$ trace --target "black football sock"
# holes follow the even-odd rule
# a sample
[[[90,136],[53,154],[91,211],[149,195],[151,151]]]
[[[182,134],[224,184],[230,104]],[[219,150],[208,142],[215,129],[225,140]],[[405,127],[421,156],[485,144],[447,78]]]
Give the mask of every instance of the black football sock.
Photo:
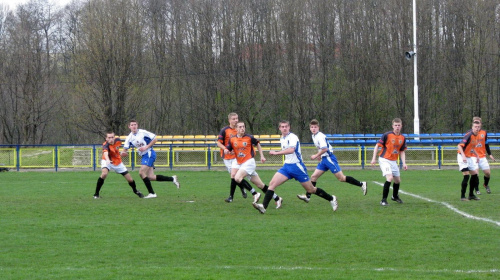
[[[333,200],[333,197],[320,188],[316,188],[316,192],[315,194],[326,200],[331,201]]]
[[[156,175],[156,181],[173,181],[173,177],[161,175]]]
[[[130,185],[132,189],[134,193],[135,193],[139,192],[137,190],[135,181],[131,181],[133,182],[129,182],[129,187]]]
[[[400,185],[401,184],[398,184],[394,183],[393,186],[393,196],[395,199],[398,198],[398,193]]]
[[[150,179],[147,177],[142,179],[144,180],[143,181],[149,193],[154,194],[155,194],[155,193],[152,186]]]
[[[233,198],[234,196],[235,191],[237,186],[237,184],[234,178],[231,179],[230,190],[230,197]]]
[[[479,179],[477,174],[473,175],[471,175],[470,184],[469,192],[469,196],[473,197],[474,195],[474,190],[478,187],[479,183]]]
[[[392,182],[387,181],[384,183],[383,190],[383,195],[382,199],[386,201],[388,196],[391,183]]]
[[[267,209],[267,208],[269,204],[269,203],[273,197],[274,193],[274,191],[272,190],[268,190],[265,195],[263,203],[264,208]]]
[[[354,178],[350,176],[346,176],[346,181],[347,183],[361,187],[362,185],[362,183]]]
[[[484,176],[484,186],[488,186],[490,179],[490,177],[488,177]]]
[[[307,192],[306,193],[306,197],[310,199],[311,197],[311,193]],[[317,182],[315,182],[311,181],[311,183],[314,184],[312,185],[316,187]]]
[[[268,187],[266,184],[262,190],[264,194],[265,193],[266,193],[268,189]]]
[[[99,195],[100,190],[104,183],[104,178],[103,180],[100,176],[97,181],[95,193],[94,195],[97,196]]]
[[[244,188],[245,189],[249,191],[253,190],[252,189],[251,185],[244,179],[239,183],[239,186]]]
[[[465,196],[465,195],[467,188],[468,183],[470,176],[471,175],[463,175],[463,179],[461,185],[461,197],[464,198]]]

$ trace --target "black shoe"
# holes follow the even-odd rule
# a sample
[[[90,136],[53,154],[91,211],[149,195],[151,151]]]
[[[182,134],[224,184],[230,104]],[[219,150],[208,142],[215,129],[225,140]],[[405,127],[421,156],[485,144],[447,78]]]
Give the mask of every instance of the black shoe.
[[[489,186],[484,185],[485,189],[486,187],[486,192],[489,194],[491,194],[491,190],[490,190]]]
[[[243,188],[241,189],[242,193],[242,197],[246,199],[247,197],[247,193],[245,189]]]
[[[228,198],[224,200],[225,202],[229,203],[233,201],[233,199],[230,195]]]
[[[135,192],[135,194],[140,198],[144,198],[144,195],[139,191]]]
[[[481,199],[477,197],[473,195],[474,196],[469,196],[468,199],[471,200],[479,200]]]
[[[398,197],[394,198],[396,197],[391,197],[391,200],[395,201],[401,204],[404,202],[399,198],[399,195]]]

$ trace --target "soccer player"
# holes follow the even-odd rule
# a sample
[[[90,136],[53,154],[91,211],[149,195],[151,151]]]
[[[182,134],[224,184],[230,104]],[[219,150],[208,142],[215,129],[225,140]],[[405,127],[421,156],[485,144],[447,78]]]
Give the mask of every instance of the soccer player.
[[[170,181],[174,183],[178,189],[180,188],[180,184],[176,175],[172,176],[154,175],[154,163],[156,159],[156,152],[152,149],[157,140],[155,134],[143,129],[138,129],[138,122],[132,119],[129,123],[129,128],[131,132],[126,138],[124,146],[124,151],[122,152],[122,156],[128,156],[127,150],[132,146],[136,147],[137,154],[141,156],[141,166],[139,172],[141,178],[145,184],[149,194],[143,198],[156,198],[157,196],[152,187],[151,181]]]
[[[103,144],[103,151],[101,163],[101,174],[97,181],[94,199],[99,199],[100,197],[99,193],[110,170],[112,170],[119,174],[123,175],[129,184],[133,191],[138,197],[143,198],[144,196],[141,192],[137,190],[135,182],[131,176],[128,172],[122,161],[119,151],[119,147],[121,146],[121,142],[119,138],[116,138],[114,132],[107,132],[106,136],[106,140]]]
[[[484,177],[484,181],[483,186],[488,194],[492,194],[489,186],[490,176],[491,176],[490,167],[486,155],[488,155],[491,160],[495,161],[495,159],[491,152],[488,142],[487,132],[481,128],[482,126],[481,117],[474,117],[473,121],[480,121],[480,130],[478,133],[479,137],[476,146],[475,151],[479,158],[478,167],[483,171]],[[477,195],[481,194],[479,190],[478,185],[475,190]]]
[[[220,149],[220,153],[226,167],[231,177],[230,189],[230,195],[225,201],[229,203],[233,201],[234,191],[231,190],[235,189],[237,185],[240,187],[242,194],[243,198],[247,198],[247,194],[244,187],[250,187],[249,191],[255,192],[248,183],[243,178],[244,183],[237,183],[234,179],[234,174],[231,172],[233,161],[235,161],[236,156],[233,152],[229,152],[227,148],[228,143],[230,138],[237,135],[236,126],[238,122],[239,118],[237,113],[231,112],[228,116],[229,125],[223,128],[220,132],[218,136],[217,145]]]
[[[256,146],[261,158],[262,164],[266,161],[259,141],[251,135],[245,133],[246,129],[244,122],[238,122],[236,126],[237,134],[235,137],[230,138],[227,148],[228,152],[234,152],[236,159],[232,164],[232,176],[238,184],[249,184],[243,179],[249,175],[252,183],[253,183],[265,193],[267,192],[268,186],[264,184],[255,170],[256,168],[256,163],[254,157],[255,155],[254,146]],[[276,202],[277,206],[278,210],[282,204],[283,199],[275,194],[274,193],[273,198]],[[252,194],[254,198],[253,204],[259,201],[261,195],[252,188]],[[231,197],[233,197],[236,186],[231,189]],[[246,186],[247,190],[251,186]]]
[[[333,153],[333,147],[328,142],[325,134],[319,131],[319,123],[316,119],[310,120],[310,130],[312,134],[312,138],[315,146],[317,147],[318,151],[317,153],[311,156],[312,161],[316,159],[320,160],[311,178],[312,185],[316,187],[317,179],[327,171],[330,170],[340,182],[345,182],[360,187],[365,196],[367,192],[367,182],[361,182],[350,176],[345,176],[342,171],[339,165],[336,157]],[[297,195],[298,198],[306,202],[309,202],[311,195],[309,192],[304,195]]]
[[[280,139],[281,149],[280,151],[270,151],[270,155],[285,155],[284,166],[275,173],[269,184],[269,188],[265,195],[263,204],[253,203],[253,205],[260,213],[264,214],[273,195],[276,188],[285,182],[293,178],[301,183],[301,184],[307,192],[315,194],[329,201],[334,211],[336,211],[338,207],[337,199],[334,195],[330,195],[320,188],[315,187],[311,182],[304,163],[303,164],[299,139],[295,134],[290,132],[290,122],[285,120],[279,122],[279,128],[282,135]]]
[[[379,148],[381,148],[378,161],[383,174],[386,178],[383,188],[383,195],[380,203],[383,207],[388,205],[387,199],[391,183],[393,182],[393,194],[391,199],[399,203],[403,203],[399,196],[398,192],[400,187],[401,180],[400,176],[400,172],[397,161],[399,156],[402,162],[404,170],[407,170],[405,150],[407,149],[406,141],[405,137],[401,134],[402,122],[400,118],[395,118],[392,122],[392,126],[393,130],[388,132],[384,133],[377,143],[374,148],[371,164],[373,167],[376,162],[376,158]]]
[[[481,141],[480,138],[479,133],[481,126],[480,121],[475,120],[477,121],[473,121],[472,129],[468,131],[465,135],[463,139],[457,146],[458,151],[457,156],[457,160],[459,168],[463,175],[463,179],[461,185],[461,201],[477,200],[481,200],[474,195],[474,190],[478,187],[479,183],[478,172],[478,157],[475,149],[477,144]],[[465,194],[467,189],[467,185],[470,178],[469,198],[466,198]]]

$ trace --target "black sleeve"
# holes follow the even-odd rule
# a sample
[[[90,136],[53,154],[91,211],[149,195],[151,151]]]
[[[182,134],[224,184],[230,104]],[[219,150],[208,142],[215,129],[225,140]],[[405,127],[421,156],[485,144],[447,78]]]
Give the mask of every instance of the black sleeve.
[[[491,155],[491,151],[489,145],[490,144],[485,144],[486,151],[488,155]]]

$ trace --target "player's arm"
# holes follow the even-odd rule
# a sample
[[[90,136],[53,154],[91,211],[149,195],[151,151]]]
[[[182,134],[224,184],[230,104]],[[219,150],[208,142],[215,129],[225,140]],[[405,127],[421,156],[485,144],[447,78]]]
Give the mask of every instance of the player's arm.
[[[270,154],[273,155],[282,155],[291,154],[295,152],[295,147],[290,147],[284,150],[276,151],[270,151]]]
[[[263,163],[265,163],[266,159],[263,153],[262,148],[260,144],[261,143],[257,143],[257,149],[260,155],[261,161]]]
[[[376,157],[378,152],[379,146],[380,145],[376,144],[373,151],[373,157],[372,155],[371,165],[375,165],[376,161]]]
[[[103,152],[103,156],[105,160],[107,165],[110,165],[111,161],[109,157],[109,153],[108,150],[104,150]]]
[[[487,153],[489,156],[491,160],[495,161],[495,159],[491,152],[489,145],[490,144],[485,144],[485,148]]]
[[[406,154],[404,150],[402,151],[400,151],[400,159],[403,165],[403,169],[405,170],[409,169],[408,168],[406,164]]]
[[[224,149],[224,153],[227,154],[233,151],[233,147],[231,141],[229,141],[228,145],[223,148]]]
[[[463,161],[463,162],[467,162],[467,159],[464,152],[463,145],[462,143],[461,143],[457,145],[458,152],[461,154]]]
[[[326,147],[321,149],[318,151],[319,152],[311,156],[312,161],[313,160],[321,157],[322,154],[328,151],[328,148]]]

